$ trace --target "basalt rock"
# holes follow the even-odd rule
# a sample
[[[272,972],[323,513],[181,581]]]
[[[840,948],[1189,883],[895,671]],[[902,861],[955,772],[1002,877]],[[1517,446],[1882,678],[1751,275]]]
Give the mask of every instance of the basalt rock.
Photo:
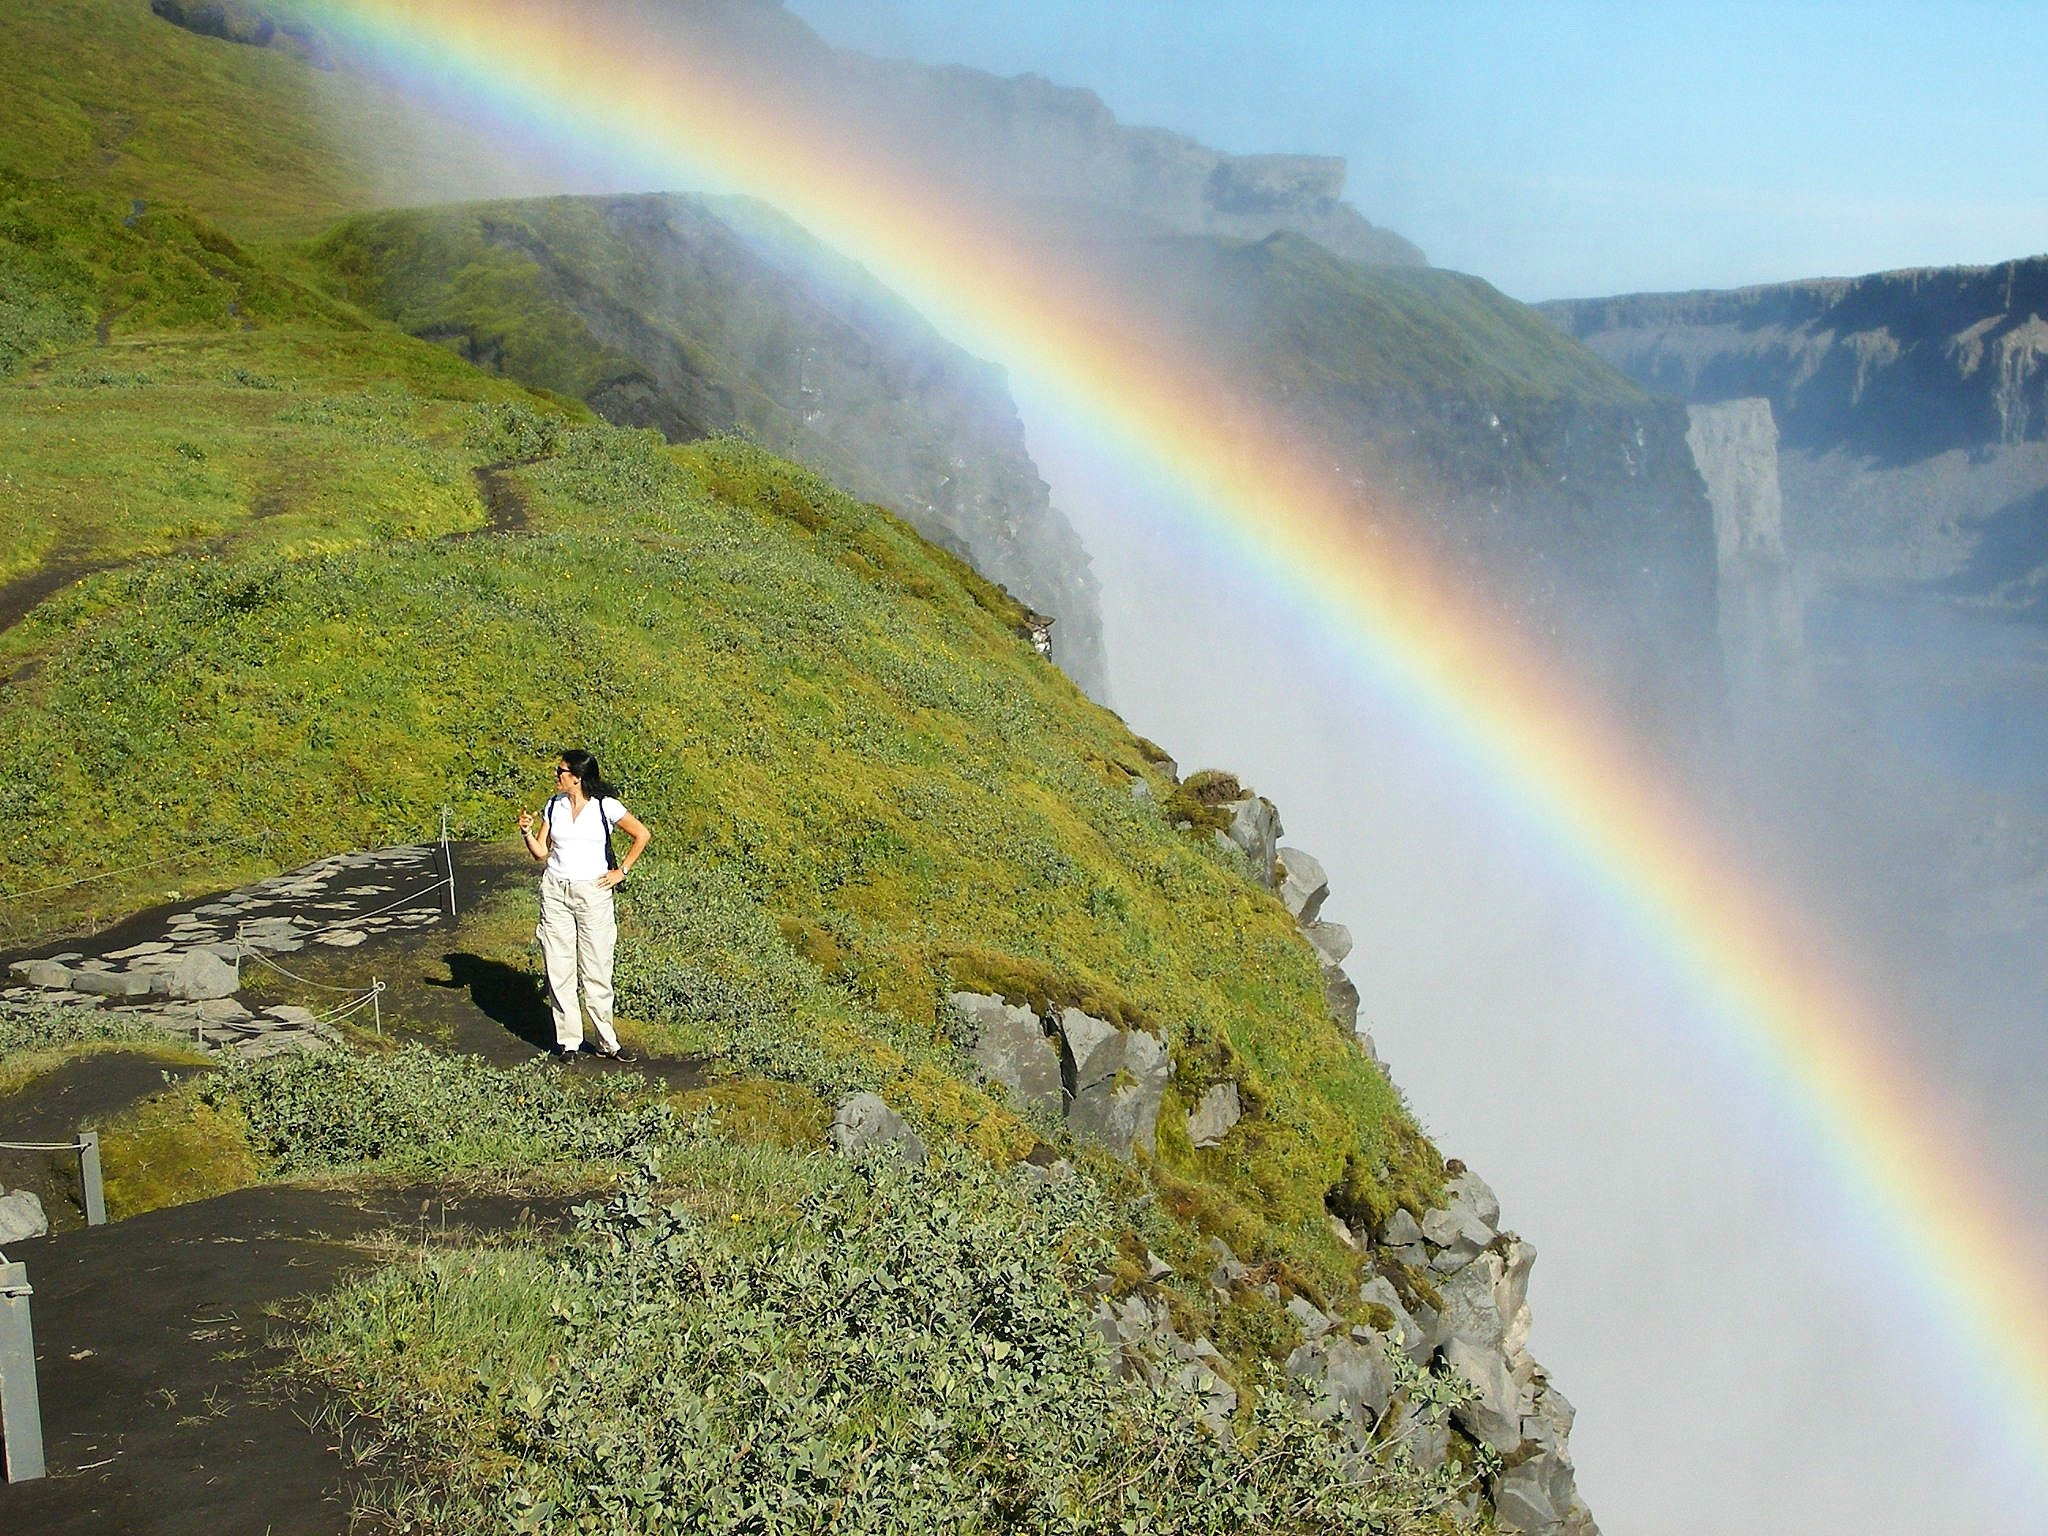
[[[1536,1251],[1517,1235],[1500,1230],[1499,1200],[1480,1177],[1453,1162],[1444,1204],[1418,1219],[1398,1209],[1379,1230],[1377,1250],[1409,1272],[1426,1271],[1438,1307],[1430,1306],[1412,1280],[1378,1275],[1361,1287],[1360,1301],[1385,1311],[1393,1324],[1384,1344],[1419,1365],[1435,1361],[1464,1382],[1469,1394],[1445,1424],[1396,1401],[1394,1432],[1404,1436],[1422,1466],[1440,1466],[1453,1428],[1494,1450],[1502,1460],[1486,1486],[1499,1530],[1521,1536],[1597,1536],[1597,1526],[1577,1491],[1568,1444],[1573,1409],[1527,1350],[1530,1315],[1528,1288]]]
[[[1353,938],[1347,926],[1333,922],[1319,921],[1303,926],[1302,931],[1324,967],[1339,967],[1353,948]]]
[[[162,990],[174,998],[189,1000],[224,998],[238,990],[240,983],[239,968],[229,964],[207,949],[195,948],[185,952],[174,968],[164,975]]]
[[[11,1193],[0,1193],[0,1246],[45,1236],[49,1230],[46,1214],[38,1197],[31,1191],[17,1190]]]
[[[1123,1030],[1074,1008],[1066,1008],[1057,1017],[1062,1049],[1062,1075],[1067,1092],[1066,1123],[1071,1131],[1127,1155],[1137,1148],[1152,1150],[1158,1111],[1173,1066],[1165,1044],[1142,1030]]]
[[[1334,1332],[1322,1334],[1294,1350],[1286,1362],[1287,1374],[1302,1385],[1310,1399],[1310,1415],[1324,1422],[1341,1422],[1360,1439],[1384,1416],[1395,1389],[1385,1341],[1368,1330],[1358,1330],[1362,1338]]]
[[[1230,825],[1217,833],[1218,842],[1243,852],[1251,866],[1254,876],[1270,889],[1277,886],[1278,839],[1284,832],[1277,809],[1270,801],[1258,795],[1222,806],[1233,815]]]
[[[1327,874],[1318,860],[1302,850],[1282,847],[1277,851],[1281,867],[1281,880],[1278,891],[1283,903],[1298,923],[1305,926],[1316,922],[1329,890]]]
[[[956,993],[949,999],[974,1032],[970,1053],[984,1081],[1002,1081],[1020,1101],[1058,1112],[1071,1132],[1128,1156],[1138,1149],[1152,1151],[1164,1089],[1174,1070],[1170,1052],[1162,1040],[1142,1030],[1127,1030],[1072,1007],[1060,1010],[1049,1031],[1030,1008],[984,994]],[[1212,1115],[1219,1136],[1236,1120],[1218,1105]]]
[[[852,1158],[875,1155],[895,1156],[912,1165],[923,1165],[928,1159],[927,1149],[918,1134],[878,1096],[871,1093],[862,1093],[846,1100],[836,1111],[829,1132],[832,1143],[842,1155]]]
[[[1057,1115],[1062,1110],[1063,1090],[1059,1047],[1047,1033],[1037,1014],[1027,1007],[1011,1004],[999,997],[964,992],[951,994],[950,1001],[971,1027],[975,1039],[971,1054],[983,1082],[1001,1082],[1019,1104],[1044,1108]]]
[[[1203,1149],[1216,1147],[1243,1116],[1238,1086],[1235,1082],[1212,1084],[1188,1118],[1189,1136],[1194,1146]]]

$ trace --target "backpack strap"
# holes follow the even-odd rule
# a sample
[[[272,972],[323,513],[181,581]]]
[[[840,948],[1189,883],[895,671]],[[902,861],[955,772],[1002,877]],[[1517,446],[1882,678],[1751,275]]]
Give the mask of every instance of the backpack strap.
[[[604,809],[604,795],[600,794],[596,799],[604,834],[604,845],[607,870],[616,870],[620,868],[612,838],[612,827]]]

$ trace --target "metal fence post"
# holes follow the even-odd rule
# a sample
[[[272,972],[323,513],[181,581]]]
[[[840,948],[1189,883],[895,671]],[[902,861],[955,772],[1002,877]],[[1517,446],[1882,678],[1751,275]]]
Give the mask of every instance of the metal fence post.
[[[105,1225],[107,1220],[104,1194],[99,1135],[96,1130],[81,1130],[79,1138],[80,1166],[84,1208],[87,1226]]]
[[[24,1263],[0,1263],[0,1448],[4,1448],[6,1481],[19,1482],[44,1477],[45,1464],[29,1298],[32,1294]]]
[[[443,807],[441,813],[441,849],[446,865],[448,893],[448,909],[452,920],[456,915],[456,877],[453,853],[449,843],[449,808]]]

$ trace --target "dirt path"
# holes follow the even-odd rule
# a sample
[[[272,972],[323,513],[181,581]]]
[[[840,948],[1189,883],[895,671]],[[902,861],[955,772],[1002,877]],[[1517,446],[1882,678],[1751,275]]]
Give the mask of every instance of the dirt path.
[[[346,1532],[356,1491],[318,1396],[287,1397],[277,1374],[304,1303],[376,1261],[359,1240],[372,1233],[417,1232],[421,1241],[459,1240],[465,1233],[560,1225],[568,1202],[453,1196],[423,1186],[360,1191],[268,1186],[22,1245],[11,1255],[29,1264],[48,1475],[42,1481],[0,1486],[0,1531],[51,1536],[203,1536]]]
[[[74,582],[109,567],[106,563],[71,561],[57,561],[42,566],[10,581],[0,584],[0,632],[12,628],[45,599]]]
[[[546,1052],[554,1040],[549,1015],[534,967],[482,954],[466,928],[470,917],[510,888],[528,886],[536,870],[517,843],[451,843],[459,917],[448,918],[438,847],[335,856],[249,887],[138,912],[88,939],[71,936],[0,958],[0,1008],[57,999],[69,1006],[144,1016],[181,1034],[251,1054],[307,1027],[293,1023],[298,1013],[331,1007],[379,981],[386,988],[379,1003],[386,1037],[418,1039],[506,1067]],[[88,970],[149,975],[168,968],[184,950],[200,948],[232,956],[238,935],[255,953],[241,959],[242,988],[217,1004],[183,1005],[154,994],[128,999],[41,987],[6,969],[19,960],[57,957],[72,979]],[[703,1079],[700,1062],[657,1056],[632,1068],[591,1061],[578,1070],[636,1070],[674,1087],[694,1086]],[[346,1021],[358,1030],[371,1027],[372,1014],[362,1011]],[[13,1127],[0,1101],[0,1139]]]
[[[529,522],[529,507],[525,494],[511,472],[530,461],[502,461],[474,468],[472,475],[486,512],[485,528],[451,536],[458,538],[474,537],[483,533],[498,534],[524,532]]]
[[[471,538],[484,534],[515,534],[525,532],[531,519],[528,499],[512,473],[530,461],[502,461],[472,468],[471,475],[485,512],[484,527],[447,536],[453,539]],[[10,581],[0,582],[0,632],[11,629],[49,596],[83,578],[129,562],[58,560],[46,563]],[[290,503],[275,487],[260,494],[250,510],[253,522],[279,515]],[[232,540],[223,540],[201,547],[200,553],[223,551]]]

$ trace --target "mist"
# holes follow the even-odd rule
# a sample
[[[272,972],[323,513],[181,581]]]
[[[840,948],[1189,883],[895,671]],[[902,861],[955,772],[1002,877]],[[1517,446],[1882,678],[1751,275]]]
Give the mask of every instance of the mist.
[[[1797,1104],[1764,1089],[1583,881],[1324,659],[1326,640],[1218,567],[1192,569],[1172,515],[1025,401],[1034,454],[1092,551],[1103,582],[1111,679],[1120,712],[1192,767],[1227,766],[1280,805],[1290,843],[1316,855],[1331,873],[1328,914],[1353,929],[1362,1024],[1438,1144],[1480,1171],[1503,1197],[1504,1221],[1537,1246],[1531,1348],[1580,1409],[1572,1440],[1582,1488],[1606,1531],[1695,1536],[1728,1531],[1916,1535],[2042,1528],[1995,1404],[1980,1400],[1926,1322],[1928,1298],[1899,1286],[1899,1271],[1820,1163]],[[1903,910],[1925,925],[1888,981],[1937,999],[1958,973],[1974,977],[1969,1005],[1912,1021],[1929,1092],[1990,1113],[2001,1174],[2032,1189],[2048,1145],[2027,1109],[2048,1055],[2019,1025],[2042,1014],[2039,958],[1994,970],[1975,949],[1948,954],[1942,938],[1960,870],[1895,863],[1899,845],[1927,846],[1942,781],[1851,766],[1858,698],[1847,689],[1794,733],[1725,746],[1720,788],[1780,779],[1747,822],[1753,848],[1776,844],[1778,874],[1809,887],[1831,870],[1845,881],[1827,920],[1863,954],[1878,952]],[[1864,784],[1847,804],[1831,796],[1850,779]],[[2039,957],[2039,908],[2025,950]]]

